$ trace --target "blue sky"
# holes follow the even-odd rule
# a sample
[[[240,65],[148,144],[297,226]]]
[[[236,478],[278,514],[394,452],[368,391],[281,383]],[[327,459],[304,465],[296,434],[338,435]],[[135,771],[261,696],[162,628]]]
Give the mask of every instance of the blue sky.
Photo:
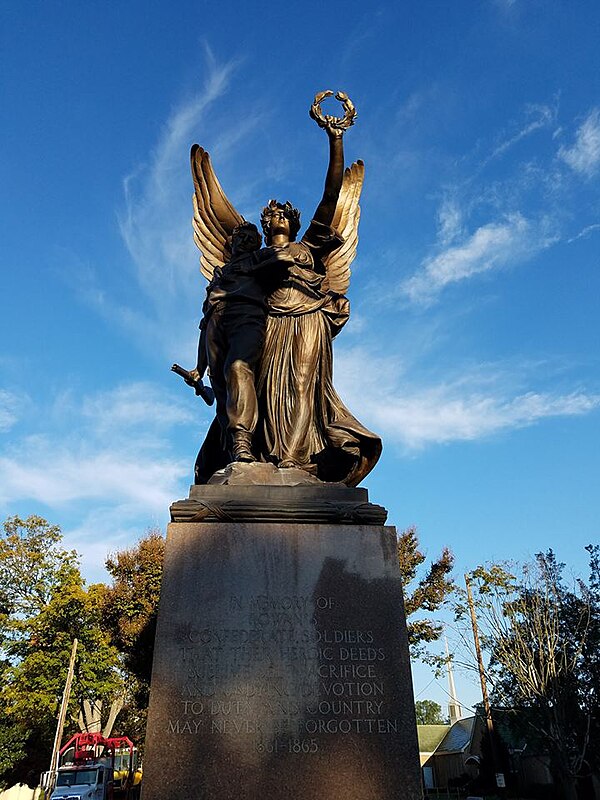
[[[447,543],[456,554],[457,575],[488,559],[522,559],[551,546],[573,570],[585,573],[584,545],[599,541],[600,396],[598,330],[600,227],[600,7],[591,0],[495,0],[375,4],[302,2],[260,7],[235,2],[0,2],[0,232],[4,303],[0,347],[0,504],[3,515],[38,513],[61,525],[69,543],[81,552],[89,579],[101,578],[105,554],[132,543],[149,525],[165,526],[170,501],[186,496],[197,449],[211,414],[168,369],[173,360],[192,367],[204,284],[191,234],[190,144],[197,141],[209,151],[224,189],[242,214],[255,221],[268,198],[292,199],[307,222],[322,192],[327,140],[306,114],[316,90],[345,89],[357,105],[358,121],[345,138],[347,158],[366,161],[359,248],[350,291],[353,317],[336,344],[336,387],[359,419],[384,437],[385,455],[366,482],[373,500],[390,508],[390,522],[402,528],[414,523],[431,558]],[[416,693],[444,702],[444,690],[426,669],[415,669]],[[478,698],[472,684],[460,677],[459,690],[468,704]]]

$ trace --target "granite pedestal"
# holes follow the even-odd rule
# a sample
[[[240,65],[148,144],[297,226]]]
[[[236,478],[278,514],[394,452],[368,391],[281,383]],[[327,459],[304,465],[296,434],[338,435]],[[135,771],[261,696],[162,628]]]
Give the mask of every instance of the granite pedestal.
[[[410,669],[394,528],[379,525],[225,521],[221,522],[175,522],[169,527],[156,640],[144,768],[142,800],[416,800],[422,796]]]

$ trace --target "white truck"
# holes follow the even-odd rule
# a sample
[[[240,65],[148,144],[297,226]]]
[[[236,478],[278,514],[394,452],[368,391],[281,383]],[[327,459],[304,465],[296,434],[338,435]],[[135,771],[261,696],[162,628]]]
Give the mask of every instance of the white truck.
[[[97,733],[82,733],[74,735],[61,750],[54,788],[49,800],[135,800],[139,798],[142,773],[137,764],[137,750],[127,737],[106,738]]]

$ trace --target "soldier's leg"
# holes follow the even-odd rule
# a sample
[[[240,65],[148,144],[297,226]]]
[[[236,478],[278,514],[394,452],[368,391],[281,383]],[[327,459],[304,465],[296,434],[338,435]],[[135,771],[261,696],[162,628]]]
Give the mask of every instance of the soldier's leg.
[[[224,371],[227,388],[227,406],[228,428],[232,441],[234,459],[241,461],[255,461],[252,451],[252,437],[258,421],[258,407],[255,383],[255,369],[261,355],[264,342],[266,323],[266,314],[259,306],[237,304],[227,316],[227,323],[226,327],[229,345]]]
[[[252,452],[252,437],[258,421],[258,412],[256,394],[254,383],[254,372],[244,360],[235,360],[230,365],[227,377],[227,404],[228,430],[232,440],[232,447],[234,460],[247,462],[256,460]]]

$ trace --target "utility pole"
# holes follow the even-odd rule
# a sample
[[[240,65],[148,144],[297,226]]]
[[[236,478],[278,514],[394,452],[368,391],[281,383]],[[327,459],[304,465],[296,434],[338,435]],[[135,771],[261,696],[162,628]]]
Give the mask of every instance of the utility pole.
[[[465,573],[464,577],[467,591],[467,595],[478,667],[487,728],[497,788],[505,788],[505,780],[504,773],[500,771],[500,767],[496,745],[492,715],[488,694],[484,667],[480,644],[478,627],[469,576]]]
[[[65,684],[59,713],[52,753],[50,768],[50,780],[53,784],[53,777],[58,766],[58,760],[70,695],[75,663],[78,640],[75,638],[73,642],[66,680]]]

